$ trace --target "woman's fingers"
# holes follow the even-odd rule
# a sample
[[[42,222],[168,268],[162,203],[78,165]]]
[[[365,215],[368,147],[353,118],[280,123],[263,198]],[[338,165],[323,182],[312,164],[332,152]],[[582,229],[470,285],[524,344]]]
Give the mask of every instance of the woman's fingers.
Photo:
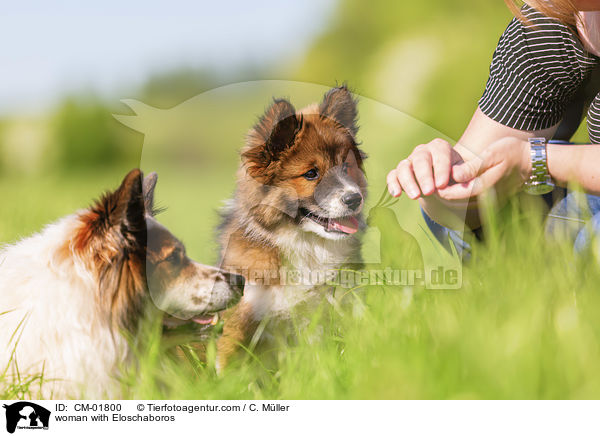
[[[452,176],[453,180],[457,183],[465,183],[471,180],[477,176],[479,168],[479,165],[472,160],[456,165],[452,169]]]
[[[387,178],[387,183],[390,194],[394,196],[399,196],[403,190],[412,199],[416,199],[422,194],[427,196],[433,194],[437,189],[442,188],[448,185],[450,179],[452,160],[452,147],[448,142],[441,139],[436,139],[427,144],[423,144],[416,147],[408,158],[400,162],[395,170],[389,172]]]
[[[423,195],[430,195],[435,191],[435,187],[433,175],[433,160],[431,154],[428,150],[424,150],[417,153],[411,158],[413,173]]]
[[[439,196],[446,200],[460,200],[478,196],[498,183],[502,179],[506,172],[506,170],[503,165],[498,164],[485,169],[480,175],[470,179],[466,182],[458,183],[447,187],[438,191]]]
[[[415,199],[419,197],[421,192],[414,178],[412,171],[412,166],[408,160],[404,160],[399,163],[397,167],[389,172],[386,179],[388,191],[393,197],[397,197],[401,195],[404,190],[411,199]]]
[[[460,200],[467,199],[475,195],[474,192],[474,187],[478,178],[473,178],[469,182],[461,183],[457,183],[438,190],[437,192],[440,198],[451,201],[456,200]]]
[[[454,180],[458,183],[464,183],[469,181],[475,178],[481,171],[485,171],[481,158],[477,157],[452,167],[452,176]]]
[[[447,147],[444,149],[440,149],[437,153],[433,153],[432,156],[433,169],[435,184],[436,189],[445,188],[448,184],[450,179],[451,167],[451,150]]]
[[[463,183],[467,182],[481,174],[483,174],[491,168],[499,163],[498,154],[493,146],[484,150],[480,155],[460,164],[452,166],[452,178],[458,183]]]
[[[503,138],[488,146],[479,156],[475,156],[465,162],[457,163],[461,161],[452,159],[453,166],[451,170],[452,178],[456,183],[436,190],[440,197],[446,200],[460,200],[478,196],[495,185],[499,185],[499,189],[506,191],[512,189],[513,185],[518,186],[523,183],[523,161],[527,162],[527,143],[516,138]]]
[[[482,153],[482,157],[476,157],[452,167],[452,178],[456,183],[438,191],[438,193],[443,199],[450,200],[465,199],[479,195],[482,189],[482,184],[478,175],[484,174],[489,165],[489,159],[487,163]]]
[[[397,170],[393,168],[388,174],[386,178],[387,183],[388,191],[393,197],[397,197],[401,195],[402,189],[398,180],[397,175]]]
[[[451,159],[451,155],[453,150],[451,145],[447,141],[437,138],[439,139],[435,139],[425,146],[431,162],[431,166],[433,170],[433,180],[432,180],[434,187],[427,195],[431,194],[437,189],[445,187],[449,183],[450,177],[450,173],[452,164]]]
[[[405,191],[409,197],[409,198],[414,199],[418,198],[420,196],[421,192],[413,174],[413,167],[412,163],[409,159],[405,159],[399,163],[396,169],[396,176],[399,183],[403,191]]]

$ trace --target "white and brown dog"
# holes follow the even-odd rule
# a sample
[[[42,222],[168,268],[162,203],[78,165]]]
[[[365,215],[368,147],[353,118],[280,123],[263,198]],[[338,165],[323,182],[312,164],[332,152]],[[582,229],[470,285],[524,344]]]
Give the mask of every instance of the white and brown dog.
[[[197,263],[187,257],[184,245],[153,217],[153,194],[157,179],[154,173],[144,178],[140,170],[135,169],[126,176],[117,191],[105,194],[92,208],[80,211],[46,227],[42,232],[3,248],[0,253],[0,363],[5,370],[4,383],[10,383],[18,376],[22,379],[43,374],[44,384],[33,392],[34,396],[61,398],[83,396],[92,397],[113,396],[116,391],[115,375],[132,353],[123,332],[134,334],[151,301],[166,314],[164,321],[170,325],[192,320],[201,325],[215,324],[216,314],[240,300],[244,285],[243,277]]]
[[[220,237],[223,269],[243,273],[248,282],[245,294],[240,304],[226,312],[224,331],[218,343],[218,364],[222,368],[238,348],[268,336],[268,330],[279,329],[295,308],[319,303],[327,294],[322,287],[329,273],[346,264],[356,262],[360,256],[360,228],[365,226],[361,213],[366,193],[366,179],[363,172],[364,155],[357,145],[357,103],[345,85],[328,91],[320,104],[314,104],[299,111],[286,99],[276,99],[248,134],[246,143],[242,150],[235,195],[225,208]],[[271,324],[272,328],[263,331],[260,338],[255,337],[259,324],[267,319],[285,321]],[[292,284],[285,274],[289,272],[309,279]]]

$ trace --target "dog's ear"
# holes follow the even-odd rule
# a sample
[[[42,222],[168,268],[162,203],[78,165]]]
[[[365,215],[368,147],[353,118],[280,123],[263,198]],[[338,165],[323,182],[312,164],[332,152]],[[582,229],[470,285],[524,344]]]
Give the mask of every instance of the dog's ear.
[[[103,249],[106,249],[105,236],[108,232],[116,231],[123,237],[123,241],[131,248],[144,248],[146,241],[145,208],[142,187],[143,174],[139,169],[134,169],[127,174],[117,190],[105,194],[87,211],[80,215],[82,226],[72,242],[72,247],[80,251],[90,248],[99,252]]]
[[[111,226],[120,225],[122,229],[126,229],[130,233],[135,233],[145,230],[145,207],[142,183],[143,179],[143,173],[138,169],[134,169],[126,175],[118,189],[107,197],[106,205],[105,216]]]
[[[279,156],[281,152],[291,146],[299,129],[300,124],[300,120],[294,113],[290,114],[282,114],[282,118],[275,124],[271,133],[265,144],[265,149],[271,159],[272,160],[276,160]]]
[[[142,304],[142,295],[144,294],[146,279],[145,275],[147,238],[146,215],[143,187],[143,173],[138,169],[134,169],[125,176],[119,188],[104,195],[87,213],[83,213],[80,217],[82,225],[73,240],[72,247],[79,253],[93,253],[92,260],[98,273],[98,296],[104,308],[119,329],[132,329]]]
[[[249,161],[249,170],[251,173],[258,173],[270,165],[270,163],[277,160],[282,152],[289,148],[294,142],[296,136],[302,126],[302,120],[301,116],[297,116],[294,106],[288,101],[284,99],[275,99],[272,105],[268,108],[255,126],[250,131],[248,137],[248,150],[243,153],[243,157]]]
[[[158,177],[156,172],[152,172],[143,178],[143,183],[142,188],[144,200],[145,210],[147,214],[153,214],[154,208],[154,192],[157,182]]]
[[[345,84],[339,87],[333,88],[326,93],[319,107],[319,113],[324,117],[333,119],[340,124],[350,130],[351,134],[355,136],[358,130],[357,121],[358,116],[357,107],[357,102],[348,89]]]

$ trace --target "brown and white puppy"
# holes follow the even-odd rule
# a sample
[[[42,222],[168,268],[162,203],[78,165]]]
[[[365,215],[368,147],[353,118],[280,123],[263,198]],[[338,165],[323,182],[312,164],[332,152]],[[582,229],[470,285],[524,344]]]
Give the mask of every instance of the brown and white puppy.
[[[155,219],[152,212],[156,173],[144,178],[140,170],[134,169],[126,176],[118,189],[105,195],[90,208],[80,211],[46,227],[42,232],[3,248],[0,253],[0,343],[4,344],[0,353],[0,365],[7,369],[6,382],[18,376],[21,380],[41,375],[45,381],[40,388],[37,382],[32,385],[36,396],[60,398],[85,396],[92,397],[112,396],[120,390],[113,377],[132,354],[128,342],[122,333],[135,335],[142,317],[149,313],[162,316],[161,312],[147,309],[152,300],[157,307],[167,313],[165,320],[170,324],[191,320],[203,325],[213,324],[217,312],[225,309],[240,299],[244,283],[243,278],[215,268],[198,264],[186,256],[183,244]]]
[[[218,343],[218,366],[223,367],[238,346],[249,342],[262,319],[284,320],[290,317],[291,310],[299,304],[321,301],[325,293],[323,286],[332,271],[346,263],[358,260],[360,244],[358,232],[363,222],[361,212],[366,192],[366,182],[362,171],[364,157],[357,144],[357,113],[356,102],[346,87],[342,86],[326,92],[322,102],[298,111],[286,99],[276,99],[250,131],[241,154],[241,164],[237,174],[237,187],[234,197],[226,206],[220,235],[222,268],[243,274],[247,281],[245,293],[239,305],[226,312],[224,331]],[[269,336],[267,330],[261,338]]]

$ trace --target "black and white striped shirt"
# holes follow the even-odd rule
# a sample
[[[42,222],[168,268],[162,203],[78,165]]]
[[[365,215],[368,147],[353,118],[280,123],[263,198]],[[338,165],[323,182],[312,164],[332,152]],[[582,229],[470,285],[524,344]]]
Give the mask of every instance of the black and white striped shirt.
[[[587,86],[593,70],[600,64],[600,59],[586,51],[573,28],[545,16],[528,6],[524,6],[522,11],[529,23],[524,24],[516,18],[512,20],[500,39],[494,54],[490,70],[490,75],[483,95],[479,102],[479,106],[483,113],[499,123],[515,129],[531,131],[548,128],[557,124],[562,120],[567,107],[573,100],[578,92]],[[593,91],[595,96],[590,103],[588,114],[588,129],[591,142],[600,144],[600,88]]]

